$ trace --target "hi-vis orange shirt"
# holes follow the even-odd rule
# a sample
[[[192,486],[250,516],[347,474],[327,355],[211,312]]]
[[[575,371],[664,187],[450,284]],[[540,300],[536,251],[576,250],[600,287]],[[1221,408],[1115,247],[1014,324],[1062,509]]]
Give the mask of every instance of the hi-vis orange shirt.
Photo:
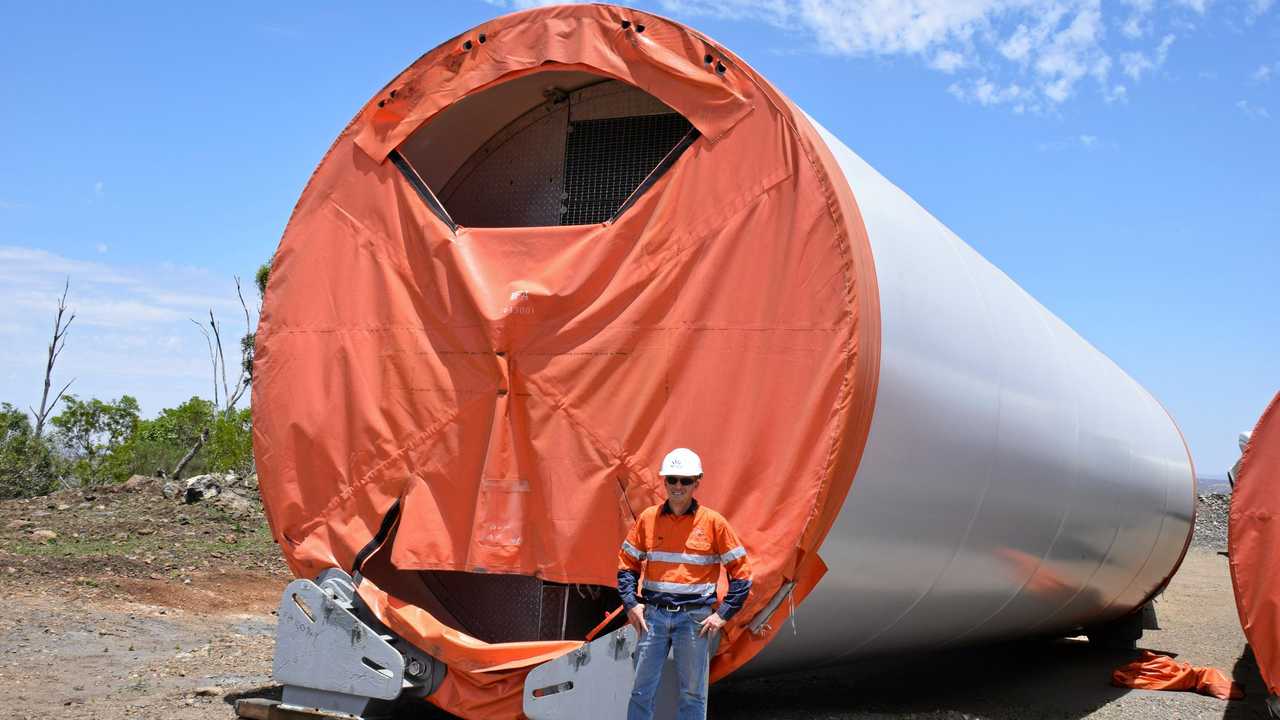
[[[751,586],[751,573],[745,549],[725,518],[715,511],[701,506],[694,499],[687,511],[680,515],[674,514],[665,502],[642,511],[619,552],[618,589],[627,611],[640,602],[636,596],[637,580],[643,572],[643,597],[646,604],[668,606],[701,606],[714,604],[721,564],[725,567],[729,578],[729,590],[717,612],[726,621],[742,607]]]

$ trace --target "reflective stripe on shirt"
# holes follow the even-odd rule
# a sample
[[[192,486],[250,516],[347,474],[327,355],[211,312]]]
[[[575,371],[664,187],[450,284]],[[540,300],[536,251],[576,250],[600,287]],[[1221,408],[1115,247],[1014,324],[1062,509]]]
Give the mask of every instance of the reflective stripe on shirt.
[[[626,541],[622,542],[622,550],[637,560],[646,560],[647,554],[639,550]]]
[[[721,563],[721,556],[715,555],[710,555],[656,551],[652,551],[647,554],[648,560],[681,564],[706,565],[714,565]]]
[[[719,556],[718,560],[720,563],[727,564],[746,555],[745,547],[740,545],[739,546]]]
[[[716,583],[694,584],[655,581],[644,579],[641,586],[647,591],[652,591],[677,594],[702,595],[708,595],[716,593]]]

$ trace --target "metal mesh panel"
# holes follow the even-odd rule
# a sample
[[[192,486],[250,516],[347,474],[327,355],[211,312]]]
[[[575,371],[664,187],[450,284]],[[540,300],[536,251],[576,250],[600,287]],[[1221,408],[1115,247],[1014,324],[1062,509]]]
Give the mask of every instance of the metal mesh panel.
[[[586,585],[568,585],[546,582],[534,577],[502,574],[484,574],[453,571],[422,571],[419,576],[434,600],[448,612],[465,633],[490,643],[544,640],[581,639],[610,611],[621,603],[615,588]]]
[[[569,95],[570,113],[570,122],[636,116],[673,114],[674,110],[656,98],[635,87],[619,81],[605,81],[578,90]]]
[[[569,108],[564,104],[539,107],[505,129],[489,141],[466,162],[444,188],[440,197],[452,219],[460,225],[475,227],[529,227],[561,224],[564,147]]]
[[[527,576],[471,573],[451,571],[429,571],[421,574],[427,587],[464,627],[458,629],[487,642],[506,642],[539,640],[542,597],[542,580]],[[557,605],[557,616],[561,612]]]
[[[678,114],[664,114],[581,121],[571,124],[565,148],[565,211],[560,224],[569,225],[598,223],[609,219],[691,127],[688,121]]]
[[[616,81],[606,81],[557,96],[519,117],[479,147],[437,194],[454,222],[470,227],[526,227],[586,224],[608,221],[692,126],[662,102],[635,87]]]

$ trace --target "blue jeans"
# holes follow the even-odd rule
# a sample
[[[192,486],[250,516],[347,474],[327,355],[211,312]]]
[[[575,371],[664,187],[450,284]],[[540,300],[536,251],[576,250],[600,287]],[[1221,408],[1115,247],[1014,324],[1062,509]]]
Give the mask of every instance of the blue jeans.
[[[635,680],[628,707],[628,720],[652,720],[654,713],[655,699],[669,649],[674,649],[675,668],[680,686],[677,720],[704,720],[706,713],[711,634],[699,636],[700,623],[712,613],[710,606],[682,611],[672,611],[645,605],[644,617],[650,631],[641,637],[637,647]]]

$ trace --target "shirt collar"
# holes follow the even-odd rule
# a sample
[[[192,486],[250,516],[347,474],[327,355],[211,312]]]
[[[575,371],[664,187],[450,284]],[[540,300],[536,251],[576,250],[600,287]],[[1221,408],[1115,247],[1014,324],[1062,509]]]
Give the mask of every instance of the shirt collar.
[[[699,504],[695,497],[693,498],[688,508],[684,514],[689,515],[696,513],[699,507]],[[660,509],[660,514],[664,515],[675,514],[667,502],[665,500]]]

